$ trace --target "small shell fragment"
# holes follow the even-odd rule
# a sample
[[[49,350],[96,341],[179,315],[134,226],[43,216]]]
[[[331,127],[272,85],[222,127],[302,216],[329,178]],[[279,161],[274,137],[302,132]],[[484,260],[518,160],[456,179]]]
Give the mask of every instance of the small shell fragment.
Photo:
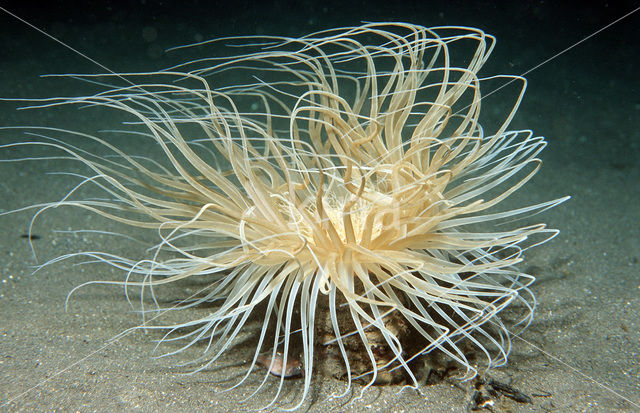
[[[303,374],[302,366],[299,360],[291,356],[288,356],[286,365],[284,365],[284,355],[280,352],[276,352],[275,355],[271,352],[258,355],[256,362],[260,365],[267,369],[269,373],[277,377],[292,378],[302,376]]]

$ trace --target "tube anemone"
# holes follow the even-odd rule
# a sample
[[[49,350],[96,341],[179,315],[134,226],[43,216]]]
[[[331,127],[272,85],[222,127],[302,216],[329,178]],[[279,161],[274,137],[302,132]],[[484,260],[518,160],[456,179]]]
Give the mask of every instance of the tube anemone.
[[[204,341],[200,371],[223,356],[253,317],[260,320],[249,370],[238,384],[243,383],[265,353],[286,365],[296,349],[302,354],[303,390],[296,408],[305,400],[317,369],[318,351],[341,361],[348,384],[357,378],[365,383],[363,391],[374,383],[396,381],[398,373],[407,384],[419,386],[411,361],[438,350],[460,365],[463,380],[476,376],[477,366],[468,359],[470,352],[486,355],[486,369],[507,362],[510,332],[498,315],[515,302],[524,313],[518,324],[524,328],[531,320],[536,302],[528,287],[535,279],[514,267],[522,260],[524,249],[548,240],[558,232],[539,224],[519,226],[513,222],[561,203],[565,198],[517,208],[501,208],[503,201],[529,181],[542,164],[537,157],[546,142],[529,131],[506,131],[524,94],[525,80],[517,76],[478,77],[478,72],[494,47],[495,39],[477,29],[461,27],[426,28],[408,24],[369,24],[320,32],[300,38],[270,37],[225,38],[226,44],[244,48],[233,56],[199,59],[158,72],[72,76],[109,87],[91,96],[42,100],[32,105],[40,108],[67,104],[114,109],[124,113],[130,139],[150,139],[161,157],[133,156],[103,137],[50,128],[30,129],[36,139],[6,146],[41,145],[64,152],[60,157],[77,160],[89,170],[76,188],[59,201],[40,206],[38,214],[51,207],[76,206],[128,226],[149,229],[157,238],[146,257],[124,257],[98,252],[73,253],[48,262],[81,255],[125,270],[126,280],[105,282],[138,288],[159,306],[153,288],[187,279],[206,280],[203,292],[153,314],[180,314],[183,320],[166,324],[145,322],[145,327],[169,330],[161,341],[185,340],[173,354]],[[482,83],[498,79],[519,85],[511,109],[488,137],[479,123]],[[80,187],[97,185],[104,194],[103,198],[82,198]],[[100,154],[69,143],[70,139],[102,145]],[[210,302],[210,314],[193,320],[193,307]],[[278,401],[285,375],[281,375],[272,403]],[[220,40],[198,43],[198,48],[216,47]]]

